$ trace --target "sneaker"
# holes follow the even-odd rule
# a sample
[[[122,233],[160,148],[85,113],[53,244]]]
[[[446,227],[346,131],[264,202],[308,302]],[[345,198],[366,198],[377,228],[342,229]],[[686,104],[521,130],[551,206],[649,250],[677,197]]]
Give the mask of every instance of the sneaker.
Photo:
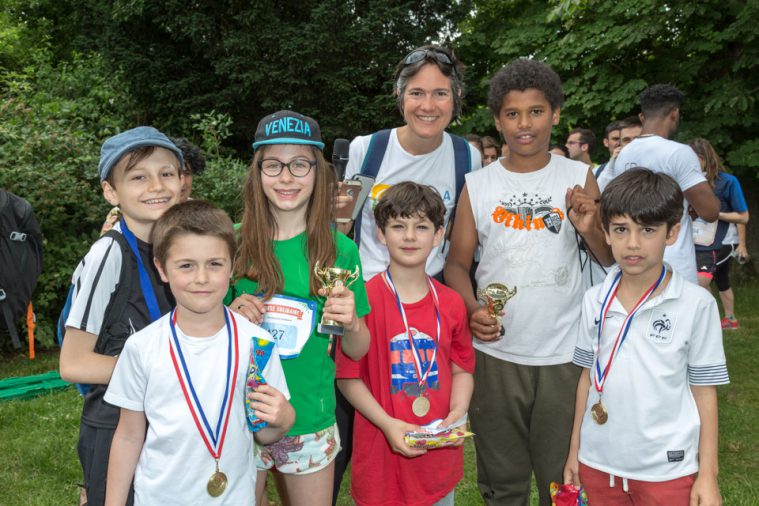
[[[721,321],[721,325],[723,330],[735,330],[739,328],[739,321],[736,319],[732,319],[732,320],[727,317],[724,317]]]

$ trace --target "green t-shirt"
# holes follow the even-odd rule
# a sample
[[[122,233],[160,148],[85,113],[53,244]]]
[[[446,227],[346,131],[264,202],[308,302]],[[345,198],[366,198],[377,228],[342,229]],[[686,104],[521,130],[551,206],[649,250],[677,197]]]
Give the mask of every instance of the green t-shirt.
[[[290,401],[296,412],[296,420],[288,435],[292,436],[313,433],[329,427],[335,423],[335,396],[334,391],[335,365],[328,353],[329,336],[318,333],[315,328],[298,357],[281,361],[291,396]],[[309,268],[305,248],[306,232],[295,237],[282,241],[273,241],[275,254],[280,261],[284,277],[284,289],[282,294],[310,300],[309,287]],[[355,243],[341,233],[337,233],[336,240],[337,255],[335,266],[353,271],[360,263],[359,254]],[[354,292],[357,316],[362,317],[368,314],[370,309],[361,272],[358,279],[349,287]],[[245,278],[235,282],[236,296],[245,293],[254,294],[258,293],[258,283]],[[324,298],[316,297],[317,306],[316,323],[318,324],[322,316]]]

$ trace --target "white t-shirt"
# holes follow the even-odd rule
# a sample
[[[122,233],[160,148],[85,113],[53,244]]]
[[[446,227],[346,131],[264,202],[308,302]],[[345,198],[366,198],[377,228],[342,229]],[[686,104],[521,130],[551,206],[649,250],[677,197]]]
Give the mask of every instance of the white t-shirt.
[[[449,134],[444,132],[443,141],[439,147],[430,153],[419,155],[412,155],[401,146],[397,136],[397,129],[392,129],[386,150],[374,184],[362,211],[361,231],[359,251],[362,264],[364,280],[368,280],[378,273],[385,270],[389,264],[389,257],[386,247],[379,242],[376,233],[376,224],[373,211],[382,193],[394,184],[405,181],[411,181],[436,187],[443,199],[446,207],[445,227],[455,206],[456,191],[455,178],[455,160],[453,143]],[[350,144],[349,159],[346,170],[346,178],[350,178],[354,175],[360,173],[372,136],[357,136]],[[445,252],[442,245],[433,249],[427,261],[426,270],[429,275],[435,275],[442,271],[445,259]],[[474,150],[466,143],[470,152],[472,171],[481,168],[481,158],[478,150]]]
[[[517,293],[506,305],[503,321],[505,336],[499,340],[485,343],[475,340],[474,348],[500,359],[524,365],[554,365],[571,362],[580,314],[580,303],[583,292],[577,242],[574,228],[566,215],[565,197],[567,189],[577,184],[584,185],[588,174],[588,165],[559,156],[553,156],[543,169],[528,173],[511,172],[498,163],[491,164],[481,170],[467,175],[466,182],[482,254],[475,276],[479,288],[495,281],[517,289]]]
[[[177,378],[169,350],[171,332],[169,323],[170,313],[129,338],[119,358],[105,397],[106,401],[123,408],[144,412],[148,423],[148,429],[134,477],[135,505],[157,505],[221,504],[232,505],[253,504],[256,473],[251,434],[247,429],[244,401],[244,392],[253,338],[272,340],[269,334],[243,317],[229,311],[230,318],[234,317],[238,331],[239,360],[232,407],[219,467],[228,477],[227,489],[219,498],[213,498],[207,493],[206,484],[215,470],[215,463],[196,427]],[[186,336],[177,325],[177,334],[193,385],[210,425],[215,428],[224,394],[228,347],[228,336],[226,326],[212,337],[198,338]],[[276,346],[262,374],[266,381],[290,398]]]
[[[609,474],[630,479],[657,482],[683,477],[697,472],[700,419],[689,385],[721,385],[729,382],[722,342],[722,334],[716,301],[708,291],[685,280],[675,271],[666,287],[659,295],[646,301],[633,318],[628,335],[616,354],[603,389],[603,403],[608,412],[608,422],[600,426],[592,420],[590,409],[600,398],[592,383],[595,372],[598,323],[602,303],[620,269],[615,266],[602,285],[597,285],[586,292],[583,300],[582,319],[573,362],[580,366],[591,369],[591,385],[580,432],[579,460],[589,466]],[[615,297],[608,311],[601,338],[601,369],[606,366],[616,337],[628,313]]]
[[[607,167],[601,175],[599,182],[603,189],[613,178],[634,167],[642,167],[671,176],[679,185],[683,192],[706,180],[701,171],[697,155],[689,146],[657,136],[648,136],[635,139],[621,151],[611,170]],[[688,203],[684,199],[684,211],[681,220],[681,229],[676,242],[665,250],[664,260],[689,281],[697,282],[697,270],[691,220],[687,211]]]

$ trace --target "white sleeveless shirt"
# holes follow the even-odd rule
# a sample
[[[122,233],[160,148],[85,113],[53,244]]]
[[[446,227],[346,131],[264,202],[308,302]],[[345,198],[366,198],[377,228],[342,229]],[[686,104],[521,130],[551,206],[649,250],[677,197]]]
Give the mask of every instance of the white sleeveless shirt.
[[[571,362],[577,335],[583,291],[577,241],[574,228],[566,215],[565,197],[567,189],[577,184],[584,186],[588,172],[588,165],[562,157],[552,155],[548,164],[542,169],[528,173],[513,173],[496,162],[479,171],[467,174],[466,181],[482,255],[475,277],[479,288],[493,282],[505,283],[509,288],[517,287],[517,294],[506,304],[503,322],[505,333],[500,340],[485,343],[475,339],[474,348],[494,357],[523,365],[552,365]]]

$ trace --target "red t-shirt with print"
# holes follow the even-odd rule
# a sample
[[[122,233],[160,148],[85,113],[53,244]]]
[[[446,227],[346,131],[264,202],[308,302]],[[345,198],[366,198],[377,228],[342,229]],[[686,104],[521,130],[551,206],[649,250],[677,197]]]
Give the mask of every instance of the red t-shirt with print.
[[[354,361],[344,355],[338,347],[336,378],[361,378],[376,400],[391,417],[420,425],[446,418],[449,412],[453,362],[469,373],[474,372],[475,361],[466,308],[460,296],[453,290],[433,280],[439,298],[440,334],[436,358],[427,380],[427,395],[431,405],[428,415],[418,417],[412,413],[412,403],[419,393],[419,388],[415,363],[395,297],[380,273],[365,284],[372,312],[364,318],[372,337],[369,352],[359,361]],[[442,448],[429,451],[420,457],[409,458],[393,453],[382,432],[356,410],[353,454],[351,466],[351,493],[357,505],[397,505],[414,506],[428,505],[442,498],[453,489],[463,476],[463,447]],[[422,371],[426,370],[433,353],[437,322],[432,294],[428,293],[422,300],[403,306],[411,332],[422,357]]]

